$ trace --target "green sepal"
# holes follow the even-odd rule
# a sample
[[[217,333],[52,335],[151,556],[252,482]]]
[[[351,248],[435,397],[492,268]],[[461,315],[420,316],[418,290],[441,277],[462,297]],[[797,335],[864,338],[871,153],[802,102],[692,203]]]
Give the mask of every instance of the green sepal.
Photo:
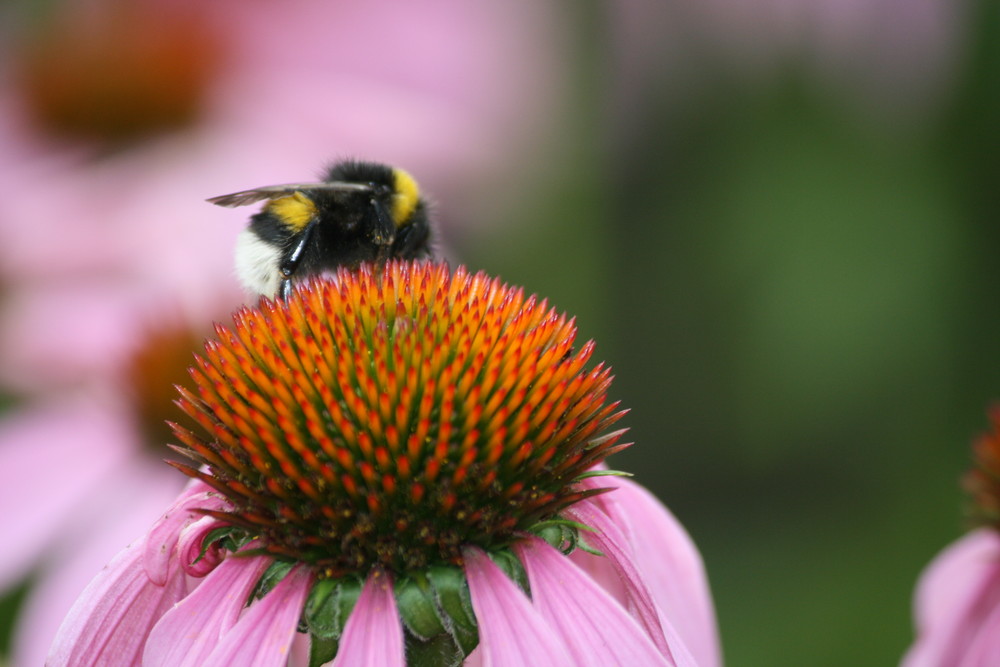
[[[600,557],[605,557],[604,553],[588,544],[583,536],[579,536],[579,537],[576,543],[576,547],[585,552],[592,555]]]
[[[250,599],[258,599],[264,596],[278,584],[288,573],[294,567],[294,563],[285,561],[274,561],[265,571],[258,582],[254,592]]]
[[[424,575],[417,574],[409,577],[401,576],[397,578],[394,587],[394,593],[399,613],[408,631],[413,635],[416,640],[427,641],[438,635],[446,632],[447,622],[442,619],[436,604],[430,583]]]
[[[592,470],[582,473],[573,479],[574,482],[580,481],[588,478],[605,476],[634,477],[634,474],[629,472],[613,470]]]
[[[585,524],[560,517],[557,517],[541,521],[533,525],[531,531],[542,531],[554,527],[568,528],[577,531],[583,530],[593,532],[593,529]]]
[[[558,517],[537,523],[531,528],[531,532],[539,537],[555,548],[568,555],[576,549],[580,540],[579,534],[580,530],[592,530],[591,528],[583,524]]]
[[[431,566],[426,571],[426,575],[434,590],[437,602],[442,610],[455,624],[454,630],[475,634],[478,638],[478,629],[464,572],[460,568],[447,566]]]
[[[227,525],[215,529],[209,532],[202,541],[201,548],[198,555],[192,563],[197,563],[202,559],[212,545],[217,542],[222,542],[220,547],[234,553],[242,546],[241,541],[234,536],[244,537],[245,531],[239,527]]]
[[[339,646],[339,640],[332,638],[319,638],[315,634],[310,637],[309,667],[320,667],[332,661],[336,656]]]
[[[426,640],[422,640],[407,632],[405,639],[406,663],[408,667],[458,667],[467,655],[451,636],[445,633],[434,636]]]
[[[543,524],[537,524],[531,528],[531,532],[535,535],[543,540],[550,545],[560,550],[565,540],[563,527],[559,525],[545,523]]]
[[[478,646],[479,641],[478,632],[478,627],[473,631],[466,630],[456,625],[452,629],[451,635],[466,657]]]
[[[342,579],[339,588],[339,595],[337,596],[338,616],[341,622],[338,638],[343,631],[343,627],[356,605],[361,594],[364,582],[360,579],[352,577],[347,577]]]
[[[504,573],[509,578],[523,591],[530,597],[530,587],[527,575],[523,565],[514,553],[509,549],[505,549],[487,552],[490,558]]]
[[[335,640],[339,638],[342,625],[338,616],[339,608],[337,604],[339,580],[327,579],[321,579],[314,583],[307,598],[303,611],[303,620],[314,641]]]
[[[363,582],[355,577],[345,577],[340,579],[322,579],[313,584],[303,610],[303,619],[309,633],[321,640],[335,640],[340,638],[347,620],[361,593]]]
[[[460,665],[462,661],[478,644],[478,631],[469,596],[467,582],[463,571],[458,567],[439,566],[404,578],[397,579],[395,594],[398,608],[406,629],[406,640],[408,665]]]

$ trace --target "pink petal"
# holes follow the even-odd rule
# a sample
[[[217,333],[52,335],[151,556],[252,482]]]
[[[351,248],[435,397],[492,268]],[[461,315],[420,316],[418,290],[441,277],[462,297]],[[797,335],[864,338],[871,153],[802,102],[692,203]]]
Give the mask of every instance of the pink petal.
[[[231,630],[227,632],[210,656],[202,663],[206,667],[230,667],[234,665],[249,667],[278,667],[286,664],[305,600],[310,588],[312,575],[308,567],[298,566],[293,569],[266,595],[251,606]]]
[[[921,577],[915,597],[917,638],[902,661],[903,667],[930,667],[952,663],[959,664],[959,658],[969,647],[987,614],[1000,605],[1000,535],[990,529],[982,529],[970,533],[948,547],[932,561]]]
[[[527,597],[482,551],[469,547],[463,553],[473,608],[477,620],[480,641],[475,653],[484,667],[521,667],[525,665],[575,665],[563,644],[556,636],[553,630]]]
[[[173,567],[165,586],[157,586],[148,579],[140,562],[143,550],[141,544],[128,547],[119,553],[103,571],[98,574],[73,606],[58,632],[46,662],[47,667],[101,664],[118,665],[137,665],[145,640],[152,627],[168,608],[182,598],[184,589],[184,577],[179,567]]]
[[[110,369],[117,368],[138,337],[135,301],[140,297],[134,285],[106,280],[78,279],[71,281],[24,285],[6,294],[0,313],[3,323],[0,329],[0,381],[23,392],[40,393],[71,386],[96,376],[106,376]],[[80,250],[67,246],[61,250],[65,254],[76,254]],[[72,335],[67,335],[67,326],[72,327]]]
[[[629,610],[634,616],[638,613],[630,599],[621,575],[609,558],[599,556],[588,553],[581,549],[577,549],[570,554],[569,558],[610,595]]]
[[[694,665],[695,661],[668,619],[663,619],[663,624],[669,628],[670,642],[666,639],[658,610],[647,586],[636,566],[631,547],[623,533],[611,519],[587,500],[574,505],[566,514],[595,530],[584,534],[584,538],[594,547],[601,551],[616,570],[624,587],[624,591],[629,611],[640,624],[662,654],[673,659],[679,665]]]
[[[1000,664],[1000,605],[996,605],[988,616],[979,626],[973,640],[963,654],[959,667],[995,667]]]
[[[176,550],[178,560],[189,576],[199,578],[204,577],[218,566],[226,556],[226,551],[216,546],[210,546],[202,552],[204,541],[211,532],[229,525],[212,517],[206,516],[183,528],[179,537]]]
[[[970,597],[983,589],[988,582],[994,579],[1000,566],[1000,535],[995,530],[983,528],[969,533],[948,546],[934,559],[921,576],[915,596],[916,618],[917,626],[921,629],[946,623],[967,607]]]
[[[669,623],[664,623],[665,630],[673,626],[700,667],[716,667],[721,665],[721,651],[713,603],[702,559],[689,535],[673,515],[646,489],[626,478],[607,476],[585,480],[584,486],[615,487],[616,491],[594,498],[595,505],[602,507],[614,523],[623,529],[633,547],[633,559],[658,608]]]
[[[203,509],[221,510],[228,506],[225,500],[201,481],[195,480],[189,484],[174,503],[154,524],[147,537],[144,558],[144,566],[149,577],[154,582],[161,583],[166,575],[168,562],[176,558],[174,550],[182,530],[189,525],[203,518],[203,514],[193,511],[198,508]]]
[[[624,589],[624,594],[630,610],[664,654],[669,655],[654,601],[633,560],[631,547],[624,534],[608,515],[601,511],[590,501],[585,500],[574,505],[567,512],[568,516],[593,529],[593,532],[584,532],[582,536],[590,545],[601,551],[618,574]]]
[[[220,638],[234,626],[253,589],[273,559],[262,556],[249,558],[231,557],[224,560],[195,590],[166,613],[153,628],[146,643],[143,659],[144,667],[175,667],[200,666],[219,642]]]
[[[674,665],[660,651],[638,623],[609,595],[563,554],[539,538],[533,538],[516,544],[515,548],[528,574],[534,606],[550,626],[564,638],[565,643],[573,655],[575,664],[599,667],[610,664],[631,665]]]
[[[95,496],[101,496],[103,482],[128,460],[133,436],[118,416],[96,402],[81,401],[70,404],[51,406],[43,410],[12,412],[0,423],[0,508],[19,508],[4,513],[4,529],[8,535],[17,535],[16,539],[8,539],[0,553],[0,590],[6,588],[36,565],[53,540],[70,527],[66,524],[94,505]],[[109,555],[122,547],[120,542],[100,562],[105,563]]]
[[[333,663],[334,667],[405,667],[406,663],[402,624],[398,615],[391,577],[385,573],[375,570],[368,578],[356,605],[347,621],[336,658]]]

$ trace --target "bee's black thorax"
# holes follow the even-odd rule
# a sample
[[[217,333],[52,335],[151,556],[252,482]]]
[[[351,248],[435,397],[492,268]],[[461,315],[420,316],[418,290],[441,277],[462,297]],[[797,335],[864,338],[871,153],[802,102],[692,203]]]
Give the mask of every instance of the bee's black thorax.
[[[386,165],[375,163],[350,160],[346,160],[334,164],[329,167],[324,180],[328,182],[341,181],[355,183],[368,183],[384,185],[391,189],[394,185],[394,169]]]

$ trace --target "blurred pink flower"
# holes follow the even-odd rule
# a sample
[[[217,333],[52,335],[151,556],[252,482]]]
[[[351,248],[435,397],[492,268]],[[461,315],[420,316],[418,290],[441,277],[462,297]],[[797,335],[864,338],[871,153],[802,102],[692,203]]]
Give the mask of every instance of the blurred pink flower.
[[[405,655],[431,642],[437,655],[467,656],[470,664],[720,665],[714,613],[700,557],[683,529],[656,500],[634,483],[592,469],[616,450],[623,431],[606,432],[624,414],[605,400],[611,373],[603,364],[587,370],[593,343],[574,348],[575,327],[545,303],[487,277],[428,263],[393,263],[382,270],[339,271],[335,281],[314,280],[284,302],[239,311],[232,329],[220,329],[195,368],[196,390],[181,392],[180,406],[202,427],[203,436],[177,426],[176,437],[199,468],[174,464],[195,479],[145,536],[118,555],[89,585],[64,621],[48,658],[49,667],[109,662],[173,665],[285,664],[301,627],[306,628],[315,651],[338,664],[405,664]],[[567,554],[581,539],[600,552]]]
[[[64,612],[74,600],[74,593],[113,552],[143,530],[182,485],[162,462],[170,432],[162,422],[173,414],[170,388],[174,382],[184,383],[184,369],[213,316],[208,311],[199,316],[161,315],[159,321],[137,315],[143,309],[123,299],[115,303],[108,293],[87,294],[81,289],[79,306],[100,304],[83,312],[107,317],[102,326],[117,327],[113,340],[120,346],[93,350],[101,355],[101,363],[94,362],[90,377],[77,388],[53,393],[26,402],[0,419],[0,484],[3,508],[19,506],[26,495],[36,498],[25,511],[8,511],[8,528],[18,532],[17,546],[0,555],[0,586],[8,586],[32,569],[38,576],[21,611],[14,639],[15,664],[39,664]],[[45,335],[54,340],[80,330],[71,319],[61,320],[54,314]]]

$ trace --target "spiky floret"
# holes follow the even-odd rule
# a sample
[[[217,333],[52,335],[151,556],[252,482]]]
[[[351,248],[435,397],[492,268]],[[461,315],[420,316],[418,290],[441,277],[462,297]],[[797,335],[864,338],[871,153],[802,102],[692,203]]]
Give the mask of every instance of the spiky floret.
[[[483,275],[432,263],[392,262],[378,270],[368,266],[305,283],[286,301],[261,300],[259,307],[239,310],[230,329],[221,325],[192,370],[197,391],[180,390],[179,406],[205,429],[202,435],[174,425],[183,452],[202,465],[201,470],[177,464],[186,474],[203,480],[228,498],[234,509],[213,515],[241,529],[275,557],[312,564],[319,576],[335,578],[380,566],[401,574],[436,564],[459,564],[463,545],[497,550],[591,493],[574,483],[584,472],[618,449],[621,432],[606,432],[623,413],[606,400],[611,371],[601,363],[587,370],[593,343],[574,349],[575,324],[532,296]]]

